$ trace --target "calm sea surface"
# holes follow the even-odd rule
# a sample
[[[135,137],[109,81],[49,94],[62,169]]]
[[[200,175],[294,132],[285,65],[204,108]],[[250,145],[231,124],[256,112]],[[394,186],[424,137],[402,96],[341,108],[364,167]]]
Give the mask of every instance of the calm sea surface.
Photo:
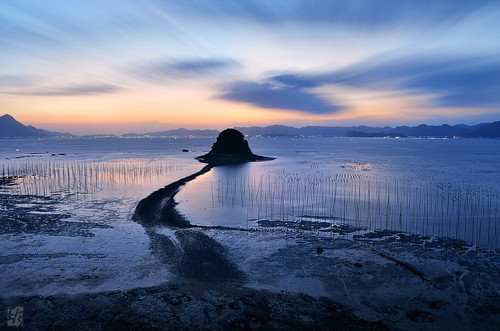
[[[408,232],[429,236],[454,237],[470,242],[497,248],[500,229],[500,140],[458,139],[297,138],[262,138],[249,140],[252,150],[257,154],[276,157],[274,161],[219,167],[187,184],[176,197],[178,208],[191,222],[208,226],[219,225],[234,227],[266,227],[283,228],[290,227],[328,231],[329,227],[339,223],[365,229],[385,229]],[[93,201],[112,198],[121,199],[127,210],[133,209],[137,202],[152,192],[203,167],[194,157],[208,152],[215,138],[182,139],[86,139],[0,140],[0,175],[19,177],[16,185],[0,188],[10,194],[52,196]]]

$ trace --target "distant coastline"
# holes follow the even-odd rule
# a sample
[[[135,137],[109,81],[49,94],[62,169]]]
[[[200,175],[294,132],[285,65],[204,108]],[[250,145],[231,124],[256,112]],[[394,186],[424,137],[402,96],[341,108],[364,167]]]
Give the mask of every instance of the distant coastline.
[[[406,126],[389,127],[349,126],[307,126],[299,128],[281,125],[275,125],[259,127],[234,127],[248,137],[323,137],[380,137],[403,138],[410,137],[425,138],[429,137],[438,138],[500,138],[500,121],[472,125],[458,124],[453,126],[448,124],[438,125],[430,125],[422,124],[414,127]],[[216,138],[220,131],[203,129],[188,129],[182,128],[171,130],[143,133],[129,133],[121,135],[109,134],[80,135],[50,131],[23,124],[6,114],[0,117],[0,138],[69,138],[74,137],[93,138]]]

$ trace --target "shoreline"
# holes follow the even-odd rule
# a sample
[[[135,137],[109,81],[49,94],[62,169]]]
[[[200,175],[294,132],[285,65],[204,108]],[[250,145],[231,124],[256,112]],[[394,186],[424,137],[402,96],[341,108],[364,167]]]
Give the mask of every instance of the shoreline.
[[[220,330],[388,330],[387,326],[381,322],[371,322],[356,317],[351,311],[327,298],[315,298],[305,294],[276,293],[239,287],[192,282],[133,289],[125,291],[115,291],[69,295],[37,296],[5,298],[0,298],[0,307],[24,307],[24,330],[73,329],[76,322],[81,330],[165,329]]]

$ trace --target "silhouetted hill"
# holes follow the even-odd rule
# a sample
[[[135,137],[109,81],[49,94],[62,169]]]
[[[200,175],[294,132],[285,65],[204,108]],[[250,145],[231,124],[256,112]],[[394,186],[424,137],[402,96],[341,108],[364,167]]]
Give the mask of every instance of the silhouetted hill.
[[[346,137],[387,137],[391,138],[402,137],[400,138],[408,137],[404,134],[394,132],[390,132],[372,133],[374,132],[369,133],[357,131],[349,131],[343,136]]]
[[[121,137],[132,138],[136,138],[144,136],[142,134],[132,133],[129,133],[121,135]]]
[[[110,134],[92,134],[90,135],[83,135],[79,137],[87,139],[95,138],[99,138],[101,139],[108,138],[119,138],[119,136],[118,135]]]
[[[242,132],[246,135],[251,136],[276,137],[314,136],[329,137],[343,137],[348,131],[369,132],[383,132],[393,129],[390,127],[386,127],[382,128],[362,126],[350,127],[338,127],[316,126],[309,126],[298,128],[280,125],[270,125],[272,126],[260,127],[237,127],[236,129]]]
[[[220,131],[214,130],[201,130],[199,129],[191,130],[183,128],[178,129],[170,130],[155,132],[146,133],[140,136],[161,137],[217,137]],[[133,137],[135,134],[128,134],[123,136]]]
[[[197,157],[195,158],[201,162],[207,163],[212,166],[216,166],[248,162],[257,161],[269,161],[275,159],[254,154],[250,148],[248,142],[245,138],[244,134],[237,130],[232,128],[229,128],[222,131],[218,136],[209,153]]]
[[[466,136],[476,129],[475,127],[462,125],[458,126],[452,126],[445,124],[438,126],[433,126],[422,124],[415,127],[399,126],[394,129],[389,131],[393,133],[401,133],[411,137],[462,137]]]
[[[255,137],[340,137],[346,136],[351,137],[469,137],[500,138],[500,121],[491,123],[483,123],[475,125],[458,124],[453,126],[445,124],[437,126],[423,124],[413,127],[406,126],[388,127],[350,126],[352,127],[307,126],[300,128],[282,125],[274,125],[262,127],[235,127],[246,136]],[[0,117],[0,138],[8,138],[72,136],[68,133],[54,132],[36,128],[31,125],[27,126],[17,121],[11,116],[6,114]],[[220,131],[216,130],[198,129],[194,130],[179,128],[179,129],[145,133],[146,134],[129,133],[120,136],[129,138],[150,137],[217,137]],[[119,137],[114,135],[92,135],[92,137],[100,136],[107,137]]]
[[[469,137],[473,137],[494,138],[500,138],[500,121],[498,121],[483,126],[479,129],[468,135]]]
[[[364,126],[342,127],[309,126],[298,128],[280,125],[275,125],[263,127],[238,127],[237,129],[248,136],[281,137],[313,136],[332,137],[340,137],[344,136],[357,137],[455,137],[473,137],[472,134],[476,132],[482,137],[490,137],[495,136],[495,126],[492,127],[490,132],[481,133],[481,129],[494,123],[484,123],[470,126],[462,124],[452,126],[445,124],[438,126],[432,126],[424,124],[414,127],[405,126],[391,127],[374,127]]]
[[[367,130],[370,132],[363,131],[366,137],[370,136],[375,137],[385,136],[414,137],[472,137],[471,134],[488,125],[488,123],[479,124],[470,126],[462,124],[452,126],[445,124],[438,126],[433,126],[422,124],[415,127],[399,126],[395,128],[381,133],[373,130]],[[358,133],[357,137],[363,136]],[[348,136],[353,136],[352,134]]]
[[[272,126],[260,127],[255,126],[249,127],[238,127],[234,128],[241,132],[245,135],[250,136],[270,136],[274,137],[287,136],[299,136],[301,129],[293,127],[281,125],[270,125]]]
[[[388,131],[392,129],[391,127],[370,127],[366,126],[344,127],[336,127],[314,126],[307,126],[302,129],[304,135],[309,136],[315,136],[336,137],[343,136],[350,131],[365,132],[380,133]]]
[[[6,114],[0,117],[0,138],[20,138],[33,137],[42,138],[60,136],[70,136],[70,134],[57,132],[54,132],[36,128],[30,125],[28,126],[24,125],[13,118],[11,115]]]

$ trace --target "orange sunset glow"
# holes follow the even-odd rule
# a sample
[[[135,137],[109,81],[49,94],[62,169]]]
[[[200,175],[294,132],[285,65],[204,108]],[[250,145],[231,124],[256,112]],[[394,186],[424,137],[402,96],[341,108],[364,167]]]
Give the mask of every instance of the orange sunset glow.
[[[201,4],[183,5],[167,1],[154,1],[139,5],[128,1],[88,2],[77,9],[61,1],[50,2],[50,11],[45,10],[44,3],[7,2],[0,4],[2,51],[0,55],[0,109],[24,122],[49,129],[79,134],[142,132],[182,127],[222,129],[233,126],[284,124],[293,126],[312,125],[396,125],[454,123],[470,124],[498,119],[500,63],[496,55],[500,47],[491,31],[498,30],[499,6],[479,4],[450,12],[444,4],[420,16],[420,5],[392,5],[394,9],[369,16],[367,12],[377,13],[378,7],[358,12],[355,6],[332,4],[302,4],[295,6],[279,3],[267,6],[265,11],[223,2],[214,5],[209,15]]]

